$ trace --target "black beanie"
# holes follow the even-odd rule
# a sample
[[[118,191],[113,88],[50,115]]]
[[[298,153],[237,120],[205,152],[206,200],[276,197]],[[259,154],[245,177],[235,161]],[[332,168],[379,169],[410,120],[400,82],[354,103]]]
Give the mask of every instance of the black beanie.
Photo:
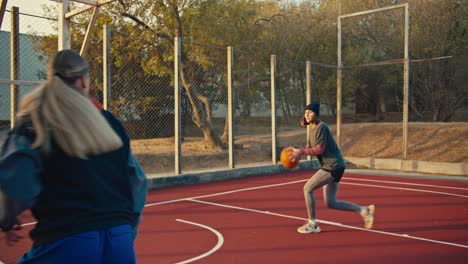
[[[318,118],[320,115],[320,103],[316,101],[312,101],[310,104],[305,107],[305,110],[309,110],[315,113],[317,116]]]

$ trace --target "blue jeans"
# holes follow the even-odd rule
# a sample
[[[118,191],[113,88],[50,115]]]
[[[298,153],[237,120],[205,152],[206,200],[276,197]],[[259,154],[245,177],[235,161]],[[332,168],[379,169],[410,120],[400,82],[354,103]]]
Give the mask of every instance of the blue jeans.
[[[38,263],[45,264],[49,263],[53,264],[57,263],[76,264],[74,263],[89,264],[102,264],[106,263],[129,264],[137,263],[134,250],[132,229],[130,225],[121,225],[109,229],[86,232],[64,238],[46,245],[31,248],[17,263],[21,264]]]

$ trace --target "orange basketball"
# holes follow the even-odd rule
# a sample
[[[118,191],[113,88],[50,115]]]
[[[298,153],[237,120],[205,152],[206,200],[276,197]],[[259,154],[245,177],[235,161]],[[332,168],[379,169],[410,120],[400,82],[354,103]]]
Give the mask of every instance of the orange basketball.
[[[297,166],[299,162],[299,160],[292,162],[289,158],[289,154],[293,152],[293,149],[291,148],[284,148],[281,152],[280,156],[280,160],[284,168],[291,169]]]

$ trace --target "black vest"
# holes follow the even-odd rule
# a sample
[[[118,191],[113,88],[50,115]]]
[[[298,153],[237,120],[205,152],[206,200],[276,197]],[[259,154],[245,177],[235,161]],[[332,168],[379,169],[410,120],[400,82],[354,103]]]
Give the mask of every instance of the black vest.
[[[38,221],[37,226],[29,233],[35,246],[43,245],[68,236],[88,231],[105,229],[119,225],[126,224],[135,225],[138,215],[132,211],[133,202],[131,197],[131,188],[129,182],[129,173],[128,160],[130,148],[129,143],[129,138],[122,125],[113,115],[106,111],[101,112],[114,130],[121,137],[124,146],[115,151],[82,159],[71,157],[65,154],[56,144],[52,143],[52,150],[44,159],[44,168],[41,174],[41,181],[43,189],[31,210]]]

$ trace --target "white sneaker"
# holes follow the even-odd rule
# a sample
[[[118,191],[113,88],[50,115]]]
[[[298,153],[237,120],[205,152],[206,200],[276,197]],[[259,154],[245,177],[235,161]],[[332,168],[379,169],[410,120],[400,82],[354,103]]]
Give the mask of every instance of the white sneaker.
[[[373,227],[375,210],[375,205],[370,205],[366,207],[364,211],[359,214],[362,216],[364,223],[364,228],[369,229],[370,229]]]
[[[304,234],[315,233],[319,233],[321,230],[318,224],[318,222],[314,222],[316,223],[314,224],[308,221],[306,223],[297,229],[298,232]]]

